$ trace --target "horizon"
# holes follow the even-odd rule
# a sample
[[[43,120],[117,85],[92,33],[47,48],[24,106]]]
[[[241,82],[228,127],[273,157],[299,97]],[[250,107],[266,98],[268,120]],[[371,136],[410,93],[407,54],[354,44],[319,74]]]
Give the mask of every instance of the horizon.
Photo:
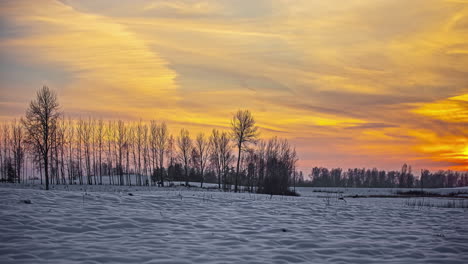
[[[182,128],[187,128],[193,136],[203,130],[207,135],[213,127],[229,130],[231,117],[239,109],[249,109],[252,113],[265,139],[274,136],[287,139],[298,149],[299,167],[307,176],[313,167],[366,168],[384,170],[399,170],[404,163],[410,165],[417,176],[421,169],[468,171],[468,37],[468,6],[466,1],[362,1],[358,2],[316,1],[298,1],[293,5],[286,1],[202,1],[125,1],[115,7],[108,1],[72,1],[5,1],[0,7],[0,56],[2,60],[0,71],[0,120],[4,121],[23,116],[36,91],[45,85],[57,92],[62,111],[71,118],[88,117],[116,120],[165,122],[174,136]]]

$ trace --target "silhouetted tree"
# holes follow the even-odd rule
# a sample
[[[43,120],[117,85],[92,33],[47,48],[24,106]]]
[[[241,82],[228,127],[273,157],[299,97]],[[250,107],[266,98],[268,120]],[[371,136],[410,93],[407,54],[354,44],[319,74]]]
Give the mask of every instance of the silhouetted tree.
[[[204,177],[204,172],[207,164],[209,151],[210,151],[210,146],[209,141],[208,141],[203,133],[200,133],[197,137],[195,141],[195,150],[197,154],[197,164],[200,174],[201,179],[200,182],[200,187],[203,187]]]
[[[23,124],[27,131],[26,138],[27,143],[33,146],[33,148],[41,154],[43,160],[46,183],[46,190],[49,190],[49,157],[53,135],[57,125],[57,121],[60,115],[59,110],[59,105],[56,94],[46,86],[45,86],[37,92],[36,98],[31,102],[27,111],[25,119],[23,119]]]
[[[19,124],[15,120],[12,125],[12,140],[13,158],[16,177],[19,183],[20,181],[21,183],[21,169],[24,162],[25,151],[24,144],[24,134],[23,127]]]
[[[190,164],[193,147],[192,146],[192,141],[189,134],[188,130],[182,129],[178,138],[177,139],[177,143],[179,151],[179,160],[183,163],[184,167],[185,175],[185,183],[188,187],[189,181],[189,164]]]
[[[235,185],[235,192],[239,191],[238,190],[239,172],[240,166],[241,154],[244,147],[249,143],[254,143],[259,135],[257,126],[254,119],[249,110],[239,110],[233,117],[231,122],[232,132],[232,137],[238,149],[237,164],[236,168]]]
[[[155,133],[156,138],[155,138],[157,150],[158,150],[159,166],[161,174],[160,175],[159,179],[161,183],[161,186],[164,186],[164,176],[162,172],[164,172],[164,154],[165,154],[168,141],[168,133],[166,124],[164,122],[159,125],[156,126],[156,135]]]

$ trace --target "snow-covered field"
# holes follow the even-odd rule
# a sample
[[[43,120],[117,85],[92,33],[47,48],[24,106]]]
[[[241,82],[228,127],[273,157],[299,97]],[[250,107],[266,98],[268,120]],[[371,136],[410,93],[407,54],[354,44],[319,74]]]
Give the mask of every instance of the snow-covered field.
[[[283,197],[242,193],[238,194],[199,189],[104,186],[56,186],[55,190],[44,191],[35,186],[3,184],[0,189],[0,263],[7,263],[465,263],[468,259],[468,210],[459,208],[417,208],[405,205],[405,198],[391,198],[327,199],[320,196],[325,194],[309,189],[298,189],[302,197]]]
[[[357,195],[362,196],[395,195],[400,191],[402,192],[415,191],[421,191],[421,188],[354,188],[332,187],[297,187],[296,191],[302,195],[300,196],[322,196],[326,193],[332,193],[341,194],[344,196],[352,196]],[[458,193],[458,196],[468,196],[468,187],[460,187],[456,188],[428,188],[422,189],[422,191],[431,193],[435,193],[445,195],[452,193]]]

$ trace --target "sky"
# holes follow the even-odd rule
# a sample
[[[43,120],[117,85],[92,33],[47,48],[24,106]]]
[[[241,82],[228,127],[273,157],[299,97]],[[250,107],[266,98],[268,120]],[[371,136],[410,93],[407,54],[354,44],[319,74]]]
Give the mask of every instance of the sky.
[[[249,109],[253,114],[264,138],[275,136],[289,139],[296,147],[300,158],[299,167],[306,171],[315,166],[352,168],[363,167],[399,170],[404,162],[412,165],[414,173],[424,168],[468,171],[468,0],[237,0],[201,1],[159,0],[122,0],[6,1],[0,0],[0,121],[24,116],[28,103],[44,84],[57,92],[63,112],[69,117],[165,121],[174,134],[184,126],[194,134],[214,128],[229,130],[231,116],[239,109]]]

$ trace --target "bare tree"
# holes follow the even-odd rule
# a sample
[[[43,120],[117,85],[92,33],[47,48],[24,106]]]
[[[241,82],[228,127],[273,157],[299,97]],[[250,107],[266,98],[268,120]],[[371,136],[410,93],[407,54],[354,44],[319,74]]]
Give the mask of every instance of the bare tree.
[[[223,188],[226,189],[226,179],[227,171],[231,162],[233,157],[231,151],[229,135],[225,132],[220,132],[214,128],[210,137],[210,143],[211,147],[210,148],[211,155],[210,156],[212,167],[214,167],[218,176],[218,188],[221,188],[221,181],[223,184]]]
[[[106,158],[107,160],[107,171],[109,182],[109,184],[114,184],[113,180],[112,169],[112,164],[113,164],[112,160],[113,154],[112,152],[113,148],[112,148],[114,137],[113,128],[113,124],[110,120],[106,129],[107,150]]]
[[[98,122],[97,129],[97,134],[98,154],[98,159],[99,165],[98,163],[99,179],[99,184],[102,185],[102,156],[104,140],[104,123],[102,119],[101,118]]]
[[[156,170],[158,165],[158,161],[157,156],[158,156],[157,145],[157,134],[158,126],[156,122],[157,121],[152,120],[150,123],[150,135],[149,142],[151,158],[150,159],[150,170],[151,174],[154,174],[155,170]]]
[[[164,186],[164,169],[163,171],[164,165],[164,155],[166,150],[168,139],[168,133],[166,124],[164,122],[162,123],[156,127],[156,138],[155,138],[157,150],[158,150],[159,166],[159,170],[161,186]]]
[[[74,153],[73,149],[75,136],[75,132],[73,120],[69,119],[66,134],[66,141],[68,145],[68,172],[69,184],[73,184],[75,174],[74,165],[73,155]]]
[[[118,156],[117,163],[117,167],[119,174],[119,184],[122,185],[124,184],[123,171],[123,164],[124,152],[126,147],[127,133],[125,124],[123,121],[119,120],[117,124],[117,131],[116,144]]]
[[[134,158],[134,167],[136,172],[137,178],[137,185],[143,185],[142,183],[141,168],[141,157],[143,145],[143,128],[142,124],[140,120],[135,129],[134,140],[133,156]]]
[[[4,155],[2,149],[3,151],[3,143],[4,133],[2,129],[0,129],[0,178],[1,176],[2,180],[6,180],[5,172],[4,167]]]
[[[58,145],[57,143],[58,149],[57,155],[60,155],[60,161],[57,162],[60,164],[60,170],[61,180],[62,184],[66,184],[65,173],[65,159],[66,143],[66,139],[67,123],[66,123],[64,118],[62,118],[60,124],[58,128],[57,137]],[[57,156],[57,160],[59,159]]]
[[[239,191],[238,190],[239,180],[239,173],[242,150],[249,143],[254,143],[259,135],[257,126],[255,125],[255,121],[249,110],[239,110],[232,119],[231,124],[232,128],[231,135],[238,149],[237,163],[235,183],[235,192]]]
[[[204,172],[209,156],[209,152],[210,146],[209,141],[208,141],[203,133],[200,133],[197,137],[195,143],[195,150],[197,153],[198,161],[197,163],[199,171],[200,171],[201,179],[200,187],[202,188],[203,187],[204,179]]]
[[[211,146],[210,151],[211,149],[210,158],[212,167],[214,168],[218,177],[218,187],[220,190],[221,186],[221,160],[219,139],[220,139],[219,131],[215,129],[213,129],[210,138],[210,144]]]
[[[18,177],[18,182],[21,182],[21,169],[24,162],[24,134],[23,127],[14,120],[12,124],[12,140],[13,156],[15,172],[17,179]]]
[[[173,179],[174,181],[174,175],[171,175],[170,172],[169,168],[172,168],[174,164],[175,142],[173,135],[168,136],[167,147],[166,153],[168,158],[168,176],[172,182]]]
[[[229,136],[227,132],[222,132],[220,136],[220,140],[219,142],[220,148],[220,152],[222,171],[223,175],[224,189],[226,189],[226,181],[227,175],[231,162],[233,162],[234,158],[234,157],[231,151],[230,140]]]
[[[126,164],[126,181],[127,185],[131,186],[130,166],[130,154],[131,150],[133,147],[133,128],[132,126],[128,126],[127,128],[126,126],[126,137],[125,144]]]
[[[185,177],[186,181],[185,184],[187,187],[189,183],[188,173],[189,165],[191,160],[192,148],[192,141],[189,134],[188,130],[184,129],[180,130],[180,135],[177,139],[177,144],[179,151],[179,157],[180,161],[184,164]]]
[[[92,177],[91,172],[92,168],[91,159],[91,150],[92,138],[91,140],[92,134],[92,126],[91,119],[89,119],[88,122],[83,122],[83,134],[84,154],[86,170],[87,183],[88,185],[92,185]]]
[[[96,158],[97,150],[96,152],[97,146],[96,148],[97,138],[97,133],[96,128],[97,130],[97,125],[95,120],[94,118],[90,120],[91,126],[91,141],[92,149],[91,147],[92,153],[92,163],[93,179],[95,186],[97,183],[97,163]]]
[[[142,128],[143,136],[142,140],[143,150],[143,167],[144,175],[146,176],[146,180],[145,185],[149,185],[150,184],[150,180],[148,171],[149,161],[149,139],[148,126],[146,125],[145,124]]]
[[[23,124],[27,131],[26,142],[31,145],[33,145],[35,149],[39,151],[43,161],[44,165],[46,184],[46,190],[49,189],[49,155],[51,147],[51,138],[56,128],[58,119],[60,115],[59,110],[59,105],[56,94],[46,86],[45,86],[37,92],[37,97],[31,102],[27,111],[25,119],[23,119]]]
[[[9,172],[8,172],[12,165],[11,153],[10,142],[11,144],[11,139],[10,126],[6,123],[4,123],[2,128],[3,140],[3,157],[2,162],[3,160],[3,167],[2,165],[3,171],[3,178],[6,179],[11,178],[8,176]]]
[[[77,167],[78,171],[77,172],[79,180],[79,184],[82,185],[83,183],[83,178],[82,159],[82,146],[84,130],[84,121],[80,119],[79,121],[78,119],[77,132],[77,158]]]

